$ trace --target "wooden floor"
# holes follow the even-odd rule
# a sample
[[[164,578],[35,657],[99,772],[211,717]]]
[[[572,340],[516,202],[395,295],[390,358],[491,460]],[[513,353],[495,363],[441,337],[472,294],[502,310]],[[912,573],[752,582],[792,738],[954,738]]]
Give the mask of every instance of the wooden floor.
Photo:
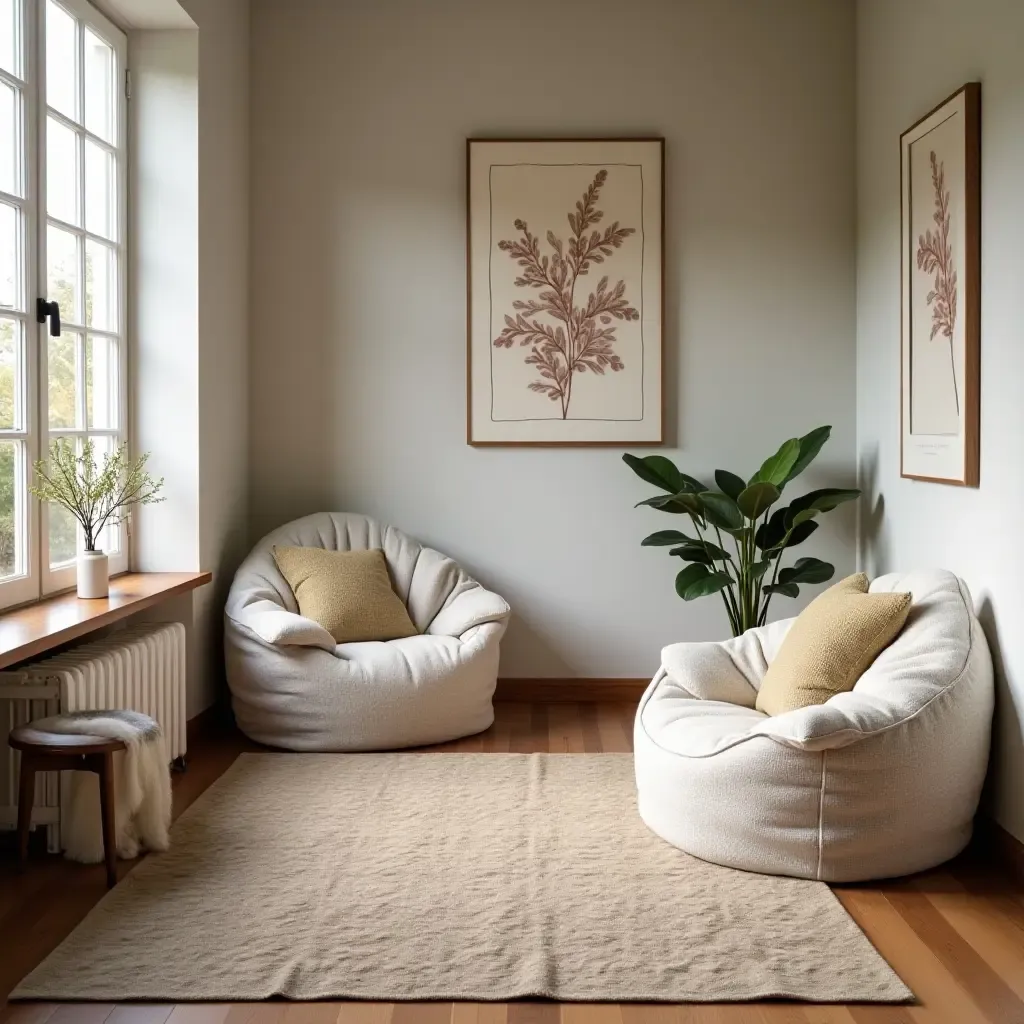
[[[927,1024],[1024,1024],[1024,893],[995,869],[968,854],[941,869],[898,882],[836,888],[838,898],[918,997],[917,1006],[824,1006],[794,1003],[653,1005],[558,1004],[540,1001],[503,1004],[436,1003],[286,1003],[139,1005],[81,1004],[12,1004],[0,1011],[0,1024],[249,1024],[559,1024],[901,1024],[906,1021]],[[0,864],[0,991],[3,996],[73,929],[104,892],[102,867],[83,867],[43,857],[21,875],[8,860]],[[465,751],[629,752],[633,708],[623,704],[510,704],[498,704],[496,724],[486,734],[433,749]],[[231,764],[240,751],[257,748],[234,733],[193,744],[188,772],[175,780],[175,811],[180,813]]]

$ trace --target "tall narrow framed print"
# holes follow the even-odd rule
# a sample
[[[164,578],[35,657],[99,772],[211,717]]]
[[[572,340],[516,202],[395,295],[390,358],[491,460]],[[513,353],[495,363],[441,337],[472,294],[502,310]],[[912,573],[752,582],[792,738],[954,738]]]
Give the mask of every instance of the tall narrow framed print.
[[[968,83],[901,135],[901,476],[964,486],[978,486],[980,436],[980,83]]]
[[[469,139],[467,144],[468,442],[474,445],[655,445],[663,443],[663,138],[555,140]]]

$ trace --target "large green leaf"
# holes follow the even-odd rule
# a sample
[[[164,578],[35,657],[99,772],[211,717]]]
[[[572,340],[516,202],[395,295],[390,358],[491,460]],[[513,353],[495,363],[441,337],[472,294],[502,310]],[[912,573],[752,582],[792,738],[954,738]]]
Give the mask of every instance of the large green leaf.
[[[819,513],[817,509],[813,508],[807,508],[799,511],[794,514],[789,524],[792,529],[799,526],[815,518]]]
[[[786,534],[786,525],[785,521],[788,507],[777,509],[770,517],[768,522],[759,527],[755,535],[755,544],[763,551],[771,550],[782,542]]]
[[[766,460],[751,480],[751,484],[758,482],[765,482],[770,483],[781,489],[800,455],[801,447],[800,439],[793,438],[784,442],[780,447],[777,452]]]
[[[691,601],[720,591],[731,585],[733,581],[729,574],[719,571],[700,578],[688,586],[682,595],[684,600]]]
[[[787,518],[790,514],[791,506],[775,510],[769,519],[768,523],[759,527],[755,535],[755,543],[763,551],[771,551],[777,549],[784,541],[789,530],[787,523]],[[785,545],[787,548],[803,542],[817,529],[818,523],[807,521],[802,521],[789,531],[789,538]]]
[[[701,492],[698,496],[708,521],[722,529],[731,530],[740,529],[743,525],[743,516],[735,501],[723,493],[709,490]]]
[[[680,557],[686,561],[699,563],[707,565],[711,565],[713,561],[708,553],[700,543],[694,543],[680,546],[669,550],[669,555]]]
[[[733,556],[729,551],[711,542],[703,542],[709,552],[714,560],[719,561],[732,560]]]
[[[660,495],[649,498],[637,503],[636,507],[647,505],[672,514],[680,514],[687,513],[692,514],[703,520],[704,512],[703,507],[697,496],[686,490],[672,495]]]
[[[729,552],[714,543],[699,541],[688,541],[687,543],[670,550],[669,555],[678,556],[690,561],[700,561],[705,562],[731,560],[732,558]]]
[[[862,493],[857,489],[824,488],[809,492],[793,500],[790,504],[791,522],[798,512],[808,509],[814,509],[821,513],[830,511],[842,503],[856,499]]]
[[[708,489],[706,484],[695,478],[684,473],[680,473],[683,483],[682,490],[695,494],[699,493]]]
[[[818,528],[819,524],[814,521],[807,521],[794,526],[785,545],[786,550],[807,540]]]
[[[770,568],[773,560],[769,557],[752,563],[748,567],[748,576],[753,579],[760,579]]]
[[[779,583],[762,587],[764,594],[771,594],[778,593],[788,597],[795,598],[799,596],[799,586],[795,583]]]
[[[676,502],[674,495],[669,495],[661,496],[659,495],[636,503],[635,507],[647,506],[655,508],[659,510],[674,514],[685,514],[690,510]]]
[[[686,567],[677,574],[675,582],[675,588],[679,596],[684,599],[687,590],[691,585],[709,575],[711,571],[704,565],[697,562]]]
[[[799,475],[813,461],[829,438],[832,426],[822,426],[811,431],[799,439],[800,449],[799,455],[789,472],[785,483]]]
[[[778,576],[780,583],[820,583],[828,581],[834,576],[835,570],[833,565],[819,559],[811,557],[806,557],[797,560],[793,566],[782,569]]]
[[[663,530],[650,534],[641,541],[641,546],[668,546],[690,542],[694,539],[681,532],[676,530]]]
[[[675,493],[684,489],[683,475],[673,463],[664,456],[654,455],[641,458],[625,452],[622,457],[624,462],[643,480],[668,492]]]
[[[755,520],[765,513],[780,497],[779,488],[773,483],[766,481],[758,481],[745,488],[736,499],[736,503],[741,511],[748,519]]]
[[[715,470],[715,479],[720,490],[735,501],[747,485],[743,479],[737,475],[725,470]]]

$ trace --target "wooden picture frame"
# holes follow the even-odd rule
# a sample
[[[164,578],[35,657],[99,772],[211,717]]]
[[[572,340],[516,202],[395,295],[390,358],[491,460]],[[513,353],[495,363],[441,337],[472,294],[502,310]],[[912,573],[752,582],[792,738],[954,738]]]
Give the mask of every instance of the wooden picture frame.
[[[979,486],[980,427],[980,359],[981,83],[970,82],[956,91],[901,135],[901,370],[900,385],[901,477],[971,487]]]
[[[654,446],[664,444],[664,138],[468,138],[466,148],[467,256],[467,443],[476,446]]]

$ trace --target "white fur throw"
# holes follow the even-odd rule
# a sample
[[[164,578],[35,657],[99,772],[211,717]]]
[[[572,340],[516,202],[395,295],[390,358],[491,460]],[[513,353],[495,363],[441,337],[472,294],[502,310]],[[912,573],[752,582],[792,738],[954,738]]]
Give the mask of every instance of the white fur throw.
[[[114,753],[115,831],[118,857],[133,859],[143,849],[162,851],[168,848],[172,805],[170,773],[165,741],[158,723],[148,716],[130,710],[106,710],[59,715],[32,722],[33,728],[52,733],[93,735],[125,741],[126,751]],[[98,776],[91,772],[72,772],[69,799],[62,814],[61,839],[67,858],[84,863],[99,863],[104,859]]]

